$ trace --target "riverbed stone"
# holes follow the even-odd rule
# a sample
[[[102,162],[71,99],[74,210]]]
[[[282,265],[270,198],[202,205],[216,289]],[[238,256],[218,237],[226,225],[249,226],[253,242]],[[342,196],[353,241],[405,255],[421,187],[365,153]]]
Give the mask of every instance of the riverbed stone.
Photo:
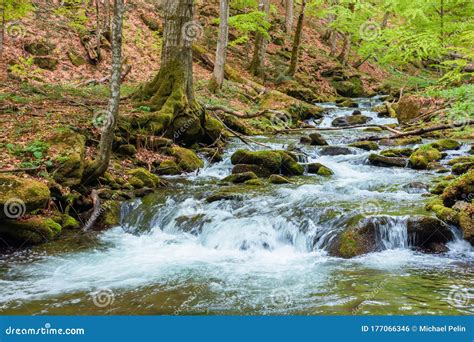
[[[259,177],[263,177],[265,178],[270,176],[271,172],[267,169],[258,165],[248,164],[238,164],[234,166],[232,170],[232,174],[237,174],[247,172],[253,172]]]
[[[181,169],[186,172],[193,172],[203,167],[204,167],[204,162],[199,158],[195,152],[189,149],[182,147],[177,146],[173,146],[167,150],[168,154],[176,158],[176,162]]]
[[[424,145],[413,152],[409,158],[409,166],[414,169],[428,169],[429,163],[438,161],[443,158],[441,152],[430,145]]]
[[[456,175],[459,175],[464,174],[470,170],[474,169],[474,162],[468,162],[466,163],[458,163],[453,165],[452,168],[452,173]]]
[[[269,177],[269,182],[273,184],[285,184],[292,183],[289,180],[279,175],[274,174]]]
[[[442,221],[436,218],[427,216],[415,216],[409,218],[407,222],[407,231],[409,238],[414,247],[427,251],[432,251],[431,245],[440,243],[444,244],[454,239],[453,233],[448,225]]]
[[[343,127],[357,125],[362,125],[367,123],[372,120],[372,118],[367,116],[361,115],[353,115],[349,116],[346,116],[337,118],[332,121],[332,126],[337,127]]]
[[[458,142],[456,140],[450,139],[444,139],[436,141],[428,145],[440,151],[453,150],[459,150],[462,145]]]
[[[378,144],[376,142],[370,141],[362,141],[358,142],[355,142],[348,145],[348,146],[357,148],[362,149],[368,151],[378,150],[379,148]]]
[[[307,170],[309,174],[317,174],[321,176],[330,176],[334,174],[332,170],[322,164],[318,163],[311,163],[307,165]]]
[[[347,155],[353,154],[352,150],[350,148],[339,146],[326,146],[320,149],[320,155],[325,156]]]
[[[129,183],[137,189],[144,188],[142,187],[153,188],[160,186],[161,182],[159,177],[153,174],[149,171],[143,168],[139,168],[128,171],[128,175],[130,175]]]
[[[224,182],[230,182],[236,184],[244,183],[245,182],[252,179],[256,179],[258,178],[256,174],[255,173],[251,171],[247,171],[247,172],[232,174],[228,176],[223,179]]]
[[[177,163],[173,160],[163,160],[159,165],[154,171],[156,174],[161,175],[178,175],[182,173],[183,172],[182,170]]]
[[[122,155],[132,157],[136,155],[137,151],[136,147],[134,145],[130,144],[126,144],[119,146],[119,148],[117,149],[117,153]]]
[[[231,159],[232,165],[245,164],[257,165],[268,170],[273,174],[294,175],[302,175],[304,172],[304,167],[297,162],[297,158],[292,152],[278,150],[278,151],[269,150],[265,151],[258,151],[238,150],[232,155]]]
[[[406,158],[398,157],[388,157],[377,154],[371,154],[368,159],[369,163],[375,166],[384,167],[406,167],[407,163],[407,159]]]
[[[312,133],[308,135],[311,140],[311,145],[320,146],[325,146],[329,144],[327,142],[321,134],[317,133]]]
[[[472,201],[474,198],[474,170],[470,170],[465,174],[459,177],[454,180],[446,187],[441,196],[441,200],[442,199],[445,206],[451,207],[458,201]]]
[[[30,178],[26,178],[5,174],[0,174],[0,219],[9,218],[18,218],[23,215],[39,209],[45,208],[51,196],[50,191],[46,185],[40,182]]]
[[[398,149],[387,149],[381,152],[380,151],[380,155],[387,157],[409,157],[414,151],[413,149],[409,148],[402,148]]]

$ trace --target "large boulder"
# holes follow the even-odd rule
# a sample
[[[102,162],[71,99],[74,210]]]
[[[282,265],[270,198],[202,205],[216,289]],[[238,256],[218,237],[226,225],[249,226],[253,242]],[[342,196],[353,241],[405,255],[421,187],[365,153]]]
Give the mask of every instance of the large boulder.
[[[27,216],[29,217],[24,217],[17,220],[9,220],[3,221],[0,225],[0,238],[7,242],[9,244],[17,246],[34,245],[50,241],[60,234],[61,230],[61,225],[50,218],[44,218],[40,216]]]
[[[229,182],[237,184],[244,183],[250,180],[256,179],[258,178],[256,174],[250,171],[247,172],[232,174],[228,176],[223,179],[224,182]]]
[[[295,175],[302,175],[304,172],[304,168],[302,165],[298,164],[296,156],[290,152],[286,151],[275,151],[271,150],[263,151],[258,151],[238,150],[232,155],[231,159],[232,165],[247,164],[256,165],[268,170],[272,174]]]
[[[357,142],[349,144],[350,147],[353,147],[361,149],[368,151],[378,150],[379,148],[378,144],[376,142],[372,141],[359,141],[361,142]]]
[[[16,176],[4,174],[0,174],[0,219],[11,218],[18,218],[32,211],[45,208],[50,198],[50,191],[46,185],[30,178],[21,178]]]
[[[80,184],[83,176],[85,165],[85,142],[86,140],[84,136],[70,130],[57,133],[48,140],[50,147],[48,153],[54,165],[51,169],[54,180],[59,183],[65,186],[75,186]]]
[[[331,83],[339,95],[346,97],[360,97],[365,95],[363,84],[359,76],[353,76],[345,79],[340,79],[340,77],[334,77]]]
[[[168,149],[168,154],[176,158],[176,162],[181,169],[186,172],[191,172],[195,171],[200,168],[204,167],[204,162],[199,158],[195,152],[189,149],[183,147],[175,146]]]
[[[310,174],[317,174],[321,176],[330,176],[334,174],[332,170],[322,164],[318,163],[311,163],[307,165],[307,172]]]
[[[404,146],[423,143],[422,142],[422,138],[418,136],[413,136],[415,137],[410,137],[394,139],[384,139],[380,140],[379,144],[385,146]]]
[[[371,154],[368,159],[369,163],[375,166],[384,167],[405,167],[407,164],[407,159],[399,157],[388,157],[376,154]]]
[[[459,226],[463,234],[463,238],[469,242],[474,246],[474,206],[472,203],[468,203],[463,201],[457,203],[452,207],[459,212]]]
[[[337,127],[344,127],[358,125],[362,125],[367,123],[372,120],[372,118],[367,116],[361,115],[352,115],[350,116],[338,117],[332,121],[332,126]]]
[[[444,244],[450,241],[454,238],[453,232],[447,224],[436,218],[425,216],[416,216],[414,217],[410,217],[407,222],[407,231],[409,239],[413,247],[428,251],[435,251],[437,244]]]
[[[260,108],[263,110],[268,110],[287,111],[291,116],[295,120],[303,120],[308,118],[309,116],[314,117],[322,117],[322,113],[324,112],[324,109],[318,106],[302,101],[276,90],[270,90],[265,93],[262,98],[260,102]]]
[[[352,150],[350,148],[338,146],[326,146],[320,149],[320,155],[325,156],[347,155],[353,154]]]
[[[234,166],[232,170],[232,174],[237,174],[247,172],[251,172],[255,173],[258,177],[263,177],[265,178],[270,176],[271,172],[266,168],[258,165],[250,164],[238,164]]]
[[[329,144],[327,142],[321,134],[317,133],[312,133],[308,135],[311,140],[311,145],[320,146],[324,146]]]
[[[140,189],[144,187],[153,189],[161,185],[161,181],[159,177],[153,174],[147,170],[143,168],[139,168],[128,171],[128,175],[130,175],[129,182],[135,189]]]
[[[461,144],[455,140],[451,139],[444,139],[436,141],[428,145],[440,151],[453,150],[458,150],[463,145]]]
[[[474,170],[470,170],[470,171],[454,180],[446,187],[441,196],[441,198],[445,206],[451,207],[458,201],[472,201],[474,197]]]

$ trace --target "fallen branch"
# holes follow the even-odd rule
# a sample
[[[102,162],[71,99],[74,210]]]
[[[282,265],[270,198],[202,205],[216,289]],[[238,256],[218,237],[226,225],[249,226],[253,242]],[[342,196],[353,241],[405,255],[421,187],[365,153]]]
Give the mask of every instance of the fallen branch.
[[[95,85],[107,83],[110,79],[110,75],[99,79],[90,79],[82,82],[78,84],[79,87],[91,85]],[[131,71],[132,67],[131,65],[126,65],[121,75],[121,82],[123,82],[127,76]]]
[[[446,124],[429,127],[406,132],[401,132],[401,133],[386,137],[378,137],[376,136],[363,139],[362,140],[378,141],[384,139],[396,139],[416,135],[420,135],[431,132],[442,130],[452,129],[460,127],[469,126],[474,125],[474,120],[469,120],[464,122],[455,122],[450,124]]]
[[[40,168],[38,167],[34,167],[32,168],[26,168],[8,169],[4,169],[0,170],[0,173],[18,173],[23,172],[36,171]]]

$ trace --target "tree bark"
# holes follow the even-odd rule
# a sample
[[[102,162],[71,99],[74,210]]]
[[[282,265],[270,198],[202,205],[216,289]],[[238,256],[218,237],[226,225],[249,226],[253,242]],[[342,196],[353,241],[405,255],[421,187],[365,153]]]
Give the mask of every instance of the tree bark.
[[[103,125],[101,137],[99,145],[99,153],[97,158],[94,163],[92,174],[84,175],[87,177],[86,181],[89,182],[96,179],[105,173],[109,165],[112,148],[119,111],[121,78],[122,68],[122,34],[123,26],[124,4],[124,0],[114,0],[114,9],[112,35],[112,68],[110,86],[111,95],[109,101],[108,107]]]
[[[228,34],[229,28],[228,24],[229,16],[229,0],[220,0],[220,15],[219,34],[216,52],[215,65],[214,64],[213,78],[211,79],[210,86],[211,91],[216,91],[221,89],[224,81],[225,71],[225,65],[227,52],[228,40]]]
[[[340,54],[338,57],[339,60],[342,65],[347,65],[351,47],[351,35],[350,33],[346,33],[345,35],[344,33],[344,40],[342,49]]]
[[[287,74],[290,76],[294,76],[296,72],[298,63],[299,51],[300,47],[303,28],[304,24],[305,10],[307,2],[306,0],[303,0],[301,6],[301,11],[299,15],[295,34],[294,39],[291,59],[289,69]]]
[[[285,30],[287,34],[291,34],[292,29],[293,25],[294,9],[294,0],[285,0]]]
[[[261,33],[257,31],[255,41],[255,47],[253,56],[252,61],[250,67],[250,72],[254,75],[263,79],[265,75],[264,64],[265,60],[265,56],[267,48],[268,42],[265,36]],[[270,0],[260,0],[259,5],[259,11],[266,13],[267,21],[270,13]]]
[[[165,0],[163,4],[164,22],[163,42],[160,69],[158,73],[150,82],[146,84],[134,95],[135,99],[150,107],[153,111],[150,115],[139,118],[138,127],[146,126],[153,135],[165,134],[177,141],[187,145],[191,145],[197,142],[201,142],[205,135],[206,118],[205,113],[195,100],[193,84],[192,44],[194,39],[200,35],[202,28],[197,22],[193,21],[194,15],[194,0]]]

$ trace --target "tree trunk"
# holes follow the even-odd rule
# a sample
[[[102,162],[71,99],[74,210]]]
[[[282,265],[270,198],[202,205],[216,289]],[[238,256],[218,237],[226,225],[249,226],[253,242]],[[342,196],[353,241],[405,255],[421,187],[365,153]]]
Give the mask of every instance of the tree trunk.
[[[285,30],[287,34],[291,34],[292,29],[293,25],[294,9],[294,0],[285,0]]]
[[[213,74],[213,78],[211,79],[210,86],[211,91],[216,91],[221,89],[224,81],[225,69],[225,65],[227,52],[228,40],[228,34],[229,28],[228,24],[229,16],[229,0],[220,0],[220,14],[219,35],[216,52],[216,56]]]
[[[145,125],[151,130],[151,134],[166,134],[176,141],[189,145],[200,142],[204,136],[205,118],[204,112],[195,100],[193,85],[192,41],[200,34],[202,27],[197,23],[193,21],[194,13],[194,5],[193,0],[165,0],[163,4],[164,18],[164,26],[161,65],[159,72],[150,82],[146,84],[135,94],[135,98],[151,108],[153,112],[150,116],[140,118],[139,126]]]
[[[263,79],[265,75],[264,64],[265,58],[268,42],[265,36],[261,33],[257,31],[255,41],[255,46],[253,58],[250,67],[250,72],[254,75]],[[259,7],[259,11],[266,13],[267,21],[270,13],[270,0],[260,0]]]
[[[344,33],[344,41],[341,53],[340,54],[338,57],[339,60],[342,65],[347,65],[351,47],[351,35],[350,33],[346,33],[345,35]]]
[[[298,63],[299,51],[300,47],[303,28],[304,24],[305,11],[307,0],[302,0],[301,11],[299,15],[295,34],[294,39],[291,59],[289,68],[288,73],[289,76],[294,76],[296,72]]]
[[[124,6],[124,0],[114,0],[114,9],[112,35],[112,68],[110,86],[111,93],[105,119],[104,120],[101,137],[99,145],[99,154],[94,163],[92,174],[85,175],[87,178],[86,183],[96,179],[104,174],[108,168],[109,164],[118,116],[119,111],[121,78],[122,66],[122,37]]]

